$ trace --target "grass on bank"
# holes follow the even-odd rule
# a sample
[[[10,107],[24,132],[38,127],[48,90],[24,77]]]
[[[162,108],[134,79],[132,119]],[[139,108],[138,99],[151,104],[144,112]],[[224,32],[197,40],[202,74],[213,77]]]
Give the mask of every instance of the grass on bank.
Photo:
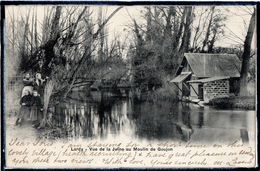
[[[209,101],[209,105],[219,108],[223,108],[228,109],[237,108],[249,110],[254,110],[255,108],[255,97],[253,96],[230,96],[232,97],[227,97],[212,99],[214,100]]]

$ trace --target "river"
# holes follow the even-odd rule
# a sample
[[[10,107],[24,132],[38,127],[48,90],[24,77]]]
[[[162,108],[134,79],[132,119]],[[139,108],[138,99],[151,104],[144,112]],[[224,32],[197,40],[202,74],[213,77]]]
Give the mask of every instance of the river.
[[[163,101],[154,103],[142,102],[136,102],[130,98],[124,98],[114,97],[107,93],[93,92],[91,96],[81,91],[75,91],[64,101],[54,105],[52,109],[53,114],[52,119],[54,127],[60,128],[59,131],[54,131],[48,135],[52,138],[85,139],[102,139],[124,137],[131,139],[146,140],[172,140],[188,142],[188,141],[195,142],[213,143],[216,142],[220,143],[233,142],[240,139],[244,142],[252,141],[254,139],[255,119],[256,111],[217,109],[208,106],[202,107],[195,104],[178,102],[176,103]],[[21,135],[30,136],[33,132],[37,132],[30,124],[26,126],[26,124],[20,128],[14,126],[13,122],[8,124],[7,129],[12,130],[9,135],[14,136]],[[20,133],[23,128],[26,132]]]
[[[58,126],[64,126],[67,130],[66,135],[71,138],[104,138],[122,136],[126,136],[135,139],[158,140],[175,140],[201,142],[230,142],[241,139],[244,143],[253,138],[255,112],[242,110],[221,110],[206,106],[202,107],[194,104],[186,103],[158,102],[154,103],[142,102],[136,102],[130,98],[125,98],[111,97],[110,94],[102,94],[102,97],[98,92],[90,97],[84,96],[84,92],[73,92],[69,99],[55,106],[54,111],[55,115],[53,119]]]

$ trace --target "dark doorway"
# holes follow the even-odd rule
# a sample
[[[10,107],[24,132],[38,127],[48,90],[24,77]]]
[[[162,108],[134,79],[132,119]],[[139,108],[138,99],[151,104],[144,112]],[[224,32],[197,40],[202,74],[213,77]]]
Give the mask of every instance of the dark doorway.
[[[183,89],[182,93],[184,93],[181,95],[186,96],[188,96],[186,97],[190,96],[190,88],[184,81],[182,85],[182,91]]]
[[[203,84],[199,84],[198,87],[198,98],[201,100],[203,100]]]

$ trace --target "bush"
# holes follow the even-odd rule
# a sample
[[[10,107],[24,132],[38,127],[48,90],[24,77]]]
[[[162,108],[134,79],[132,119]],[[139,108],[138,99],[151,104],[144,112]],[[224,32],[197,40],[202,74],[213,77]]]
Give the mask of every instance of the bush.
[[[164,101],[169,101],[174,102],[178,101],[178,92],[175,86],[167,84],[165,85],[161,88],[158,89],[154,91],[148,92],[146,100],[149,102]]]
[[[239,108],[249,110],[254,110],[255,108],[255,97],[253,96],[232,96],[230,97],[218,98],[210,100],[208,104],[216,107],[219,108]]]

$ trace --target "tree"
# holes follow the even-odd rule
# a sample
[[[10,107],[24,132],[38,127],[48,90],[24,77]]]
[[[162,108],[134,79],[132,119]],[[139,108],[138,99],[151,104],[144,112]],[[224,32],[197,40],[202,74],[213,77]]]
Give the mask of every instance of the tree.
[[[227,18],[227,14],[225,14],[221,8],[218,8],[214,6],[210,7],[204,7],[206,8],[200,7],[195,7],[195,21],[197,18],[197,22],[196,20],[195,23],[199,23],[194,27],[193,33],[194,31],[194,38],[193,36],[191,51],[194,52],[213,53],[214,51],[214,46],[216,41],[221,37],[225,36],[224,33],[225,24],[223,23],[225,22]]]
[[[210,34],[210,30],[212,23],[213,18],[215,9],[215,6],[213,6],[213,8],[212,6],[210,10],[211,12],[211,13],[208,26],[206,32],[202,47],[202,52],[205,52],[206,51],[205,48],[208,42],[208,41]]]
[[[191,30],[191,26],[193,21],[193,11],[192,6],[187,6],[189,7],[185,7],[184,13],[186,13],[185,16],[186,16],[184,28],[184,31],[182,39],[182,43],[179,51],[183,53],[184,52],[188,52],[188,51],[190,47]]]
[[[100,18],[97,27],[93,23],[93,19],[89,10],[90,7],[86,6],[81,7],[77,6],[68,7],[66,6],[56,6],[54,7],[44,7],[44,16],[41,24],[37,19],[37,13],[28,11],[25,16],[21,15],[21,19],[14,20],[14,17],[11,16],[12,33],[9,37],[11,46],[9,51],[14,53],[15,44],[18,44],[17,49],[19,56],[20,71],[33,73],[38,70],[39,61],[44,61],[41,70],[42,75],[49,77],[44,89],[44,116],[41,125],[43,128],[47,123],[47,113],[50,101],[54,99],[54,95],[65,98],[72,88],[82,80],[82,75],[86,79],[96,77],[102,78],[105,75],[99,74],[98,69],[102,72],[102,67],[105,68],[104,63],[108,62],[107,56],[100,62],[95,62],[92,57],[97,51],[98,45],[104,46],[106,51],[108,51],[106,43],[104,27],[113,16],[124,7],[119,7],[115,10],[106,18]],[[121,44],[117,42],[118,51],[111,50],[111,59],[117,57],[121,52]],[[37,23],[42,25],[42,33],[39,33],[37,27]],[[15,21],[21,29],[20,29],[15,33]],[[14,41],[15,34],[19,35],[19,39]],[[123,64],[119,60],[113,63]],[[101,54],[109,56],[108,52]],[[122,73],[115,77],[122,77]],[[61,98],[59,99],[55,98],[55,100],[61,100]]]
[[[255,24],[256,16],[256,10],[254,9],[253,13],[251,16],[250,22],[248,28],[247,34],[244,43],[244,51],[242,57],[241,75],[240,78],[240,90],[239,92],[240,96],[244,96],[247,95],[247,78],[249,69],[250,59],[251,46],[254,32],[256,23]]]
[[[180,23],[175,25],[179,25],[178,30],[174,32],[174,37],[173,35],[175,42],[174,40],[173,47],[176,51],[177,50],[179,46],[179,42],[182,34],[185,21],[186,12],[184,8],[182,11],[181,19],[182,20],[178,21],[178,23]],[[177,23],[177,21],[175,22]]]
[[[52,59],[54,55],[55,57],[54,47],[60,35],[59,32],[59,24],[61,13],[62,8],[61,6],[57,6],[55,12],[52,22],[50,38],[48,41],[48,44],[45,44],[45,60],[44,67],[50,69],[48,66]],[[50,99],[54,86],[55,83],[52,77],[51,79],[47,81],[44,91],[44,106],[43,117],[40,127],[44,127],[47,123],[47,112]],[[50,76],[52,72],[53,71],[49,71]]]

